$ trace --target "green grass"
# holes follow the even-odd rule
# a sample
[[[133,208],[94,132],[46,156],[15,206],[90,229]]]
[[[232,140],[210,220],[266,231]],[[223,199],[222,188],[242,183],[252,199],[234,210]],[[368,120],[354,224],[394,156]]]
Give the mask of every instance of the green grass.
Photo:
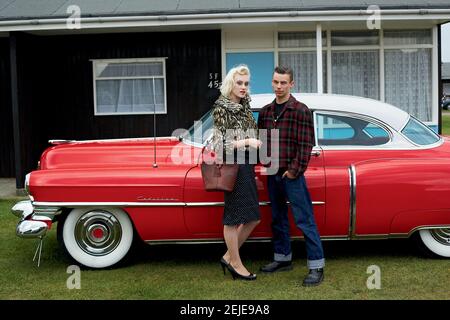
[[[281,299],[285,300],[296,299],[449,299],[450,269],[449,260],[420,258],[411,248],[409,241],[401,240],[359,241],[352,242],[344,241],[324,242],[327,263],[324,283],[320,287],[306,288],[299,286],[306,272],[304,242],[294,242],[294,270],[272,275],[258,274],[258,280],[250,282],[233,281],[229,274],[224,276],[219,264],[219,258],[225,249],[223,244],[149,246],[141,251],[125,266],[103,270],[81,270],[81,289],[67,289],[66,282],[70,274],[66,273],[67,267],[73,263],[59,249],[56,239],[56,228],[52,228],[44,243],[42,260],[39,269],[32,260],[37,241],[22,239],[15,236],[16,218],[8,212],[14,202],[10,200],[0,200],[0,299],[208,299]],[[260,266],[271,260],[271,243],[246,243],[242,250],[243,261],[250,270],[257,271]],[[365,273],[370,265],[378,265],[381,269],[381,289],[369,290],[365,285],[370,274]]]
[[[442,121],[442,134],[445,135],[450,135],[450,111],[442,111],[442,116],[443,114]]]

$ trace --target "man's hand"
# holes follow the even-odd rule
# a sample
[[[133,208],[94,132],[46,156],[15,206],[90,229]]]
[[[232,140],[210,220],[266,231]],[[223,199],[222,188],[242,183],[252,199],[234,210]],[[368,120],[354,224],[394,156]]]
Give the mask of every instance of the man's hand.
[[[287,170],[282,176],[282,178],[287,177],[289,179],[293,179],[297,178],[293,175]]]

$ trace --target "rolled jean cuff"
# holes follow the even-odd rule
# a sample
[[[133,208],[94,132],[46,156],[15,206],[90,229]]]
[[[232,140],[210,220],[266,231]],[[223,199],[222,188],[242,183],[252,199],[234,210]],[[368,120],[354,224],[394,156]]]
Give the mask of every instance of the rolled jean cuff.
[[[313,260],[307,260],[307,263],[308,269],[314,269],[323,268],[325,265],[325,258],[321,258],[323,259]]]
[[[287,261],[291,261],[292,259],[292,253],[291,253],[287,255],[276,253],[274,253],[274,261],[283,262]]]

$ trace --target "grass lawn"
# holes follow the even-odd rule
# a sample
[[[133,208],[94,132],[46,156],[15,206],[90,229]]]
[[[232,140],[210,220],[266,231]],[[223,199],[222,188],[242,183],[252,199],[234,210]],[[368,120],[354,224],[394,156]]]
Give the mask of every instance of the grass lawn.
[[[44,241],[43,254],[39,269],[32,260],[37,241],[17,238],[15,234],[16,218],[9,212],[14,200],[0,200],[0,299],[187,299],[222,299],[226,300],[257,299],[429,299],[450,299],[450,260],[420,258],[407,240],[353,241],[334,241],[324,242],[327,263],[324,283],[320,287],[306,288],[299,285],[306,272],[304,242],[293,242],[294,256],[294,270],[271,275],[258,274],[258,280],[250,282],[233,281],[229,273],[224,277],[218,261],[224,249],[223,244],[149,246],[136,254],[126,266],[105,270],[81,270],[81,289],[67,289],[66,282],[71,275],[67,273],[67,267],[73,263],[59,249],[56,239],[56,227],[52,229]],[[260,266],[271,260],[271,243],[246,243],[242,250],[243,260],[250,270],[257,271]],[[381,268],[381,289],[368,290],[366,283],[369,275],[366,268],[375,264]]]
[[[446,135],[450,135],[450,111],[443,111],[442,114],[442,134]]]

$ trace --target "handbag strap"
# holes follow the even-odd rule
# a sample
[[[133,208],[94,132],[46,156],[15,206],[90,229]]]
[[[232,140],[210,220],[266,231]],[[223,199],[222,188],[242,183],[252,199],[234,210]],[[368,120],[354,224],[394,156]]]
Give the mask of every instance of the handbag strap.
[[[206,147],[206,146],[205,144],[202,148],[202,149],[199,155],[199,159],[198,163],[201,164],[205,163],[203,159],[203,157]],[[210,164],[215,164],[216,167],[220,169],[221,168],[222,168],[224,164],[222,163],[217,163],[214,162]],[[214,153],[213,151],[212,153]],[[207,164],[209,164],[208,162]]]

